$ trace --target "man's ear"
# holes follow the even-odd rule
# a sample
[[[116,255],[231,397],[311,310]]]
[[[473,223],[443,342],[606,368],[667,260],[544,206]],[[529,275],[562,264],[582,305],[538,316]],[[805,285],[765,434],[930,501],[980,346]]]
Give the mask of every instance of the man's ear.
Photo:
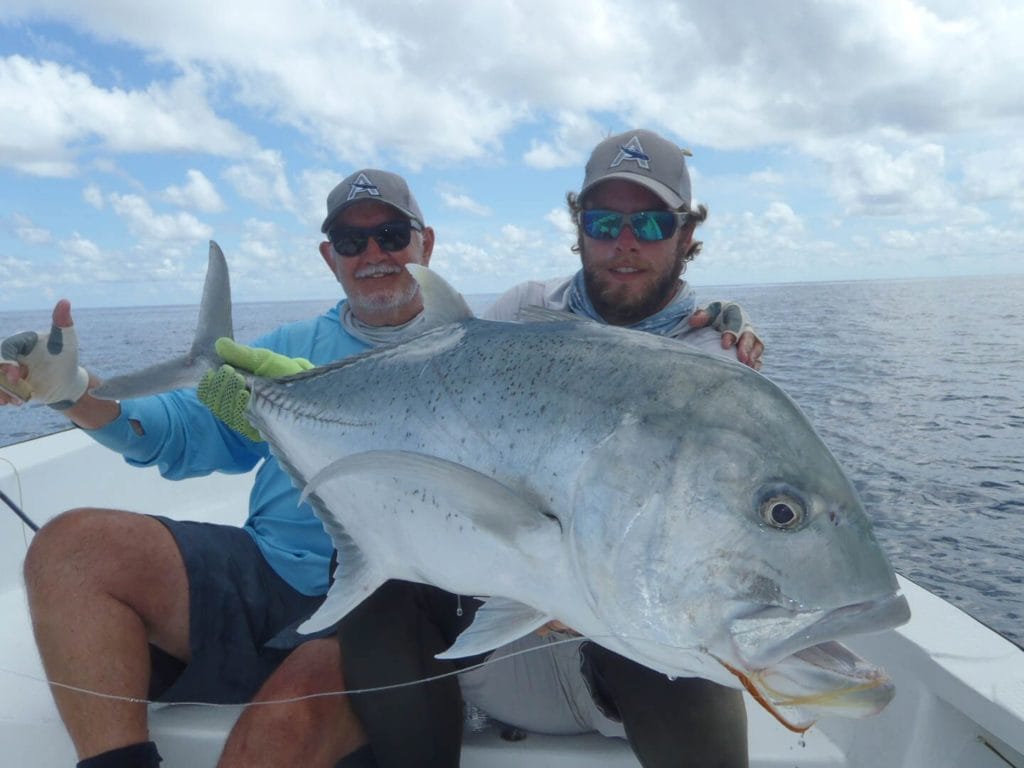
[[[428,267],[435,240],[435,236],[433,228],[428,226],[424,228],[421,234],[423,242],[422,253],[422,264]]]
[[[680,238],[682,242],[685,242],[687,247],[692,243],[694,233],[697,225],[696,221],[691,218],[680,228]]]
[[[335,259],[332,250],[332,243],[325,241],[319,244],[319,251],[324,261],[332,273],[337,277]]]

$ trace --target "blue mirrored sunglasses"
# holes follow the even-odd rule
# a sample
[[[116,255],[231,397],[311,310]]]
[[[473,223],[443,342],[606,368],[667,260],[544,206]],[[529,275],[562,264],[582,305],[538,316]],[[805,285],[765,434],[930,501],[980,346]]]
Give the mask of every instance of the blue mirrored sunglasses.
[[[616,211],[599,209],[590,209],[580,211],[579,220],[585,234],[589,237],[601,240],[613,240],[617,238],[626,224],[630,226],[637,240],[647,242],[660,241],[670,238],[675,232],[678,226],[685,222],[688,214],[665,210],[643,211],[628,214]]]

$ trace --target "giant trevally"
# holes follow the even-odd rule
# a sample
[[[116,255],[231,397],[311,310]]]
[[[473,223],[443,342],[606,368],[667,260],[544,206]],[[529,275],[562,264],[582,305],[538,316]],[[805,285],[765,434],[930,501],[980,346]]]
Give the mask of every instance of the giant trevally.
[[[659,336],[578,320],[502,323],[474,319],[462,298],[431,270],[410,265],[424,296],[428,330],[414,339],[279,380],[253,378],[247,414],[312,505],[340,552],[335,580],[324,603],[302,629],[329,627],[391,577],[428,583],[456,593],[488,596],[472,624],[443,656],[458,657],[491,650],[556,619],[617,653],[670,676],[698,676],[748,690],[785,724],[801,730],[823,714],[861,716],[879,711],[894,694],[889,677],[835,641],[849,635],[883,630],[907,621],[910,611],[853,486],[798,406],[769,379],[735,362],[704,354]],[[103,388],[108,396],[126,397],[134,393],[114,379]],[[224,317],[206,307],[202,317]]]

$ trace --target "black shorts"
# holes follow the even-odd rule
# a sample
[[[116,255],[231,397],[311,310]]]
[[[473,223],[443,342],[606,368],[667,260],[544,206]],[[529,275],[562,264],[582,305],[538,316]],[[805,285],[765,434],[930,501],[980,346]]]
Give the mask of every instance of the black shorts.
[[[250,701],[266,679],[295,646],[304,641],[333,631],[307,636],[297,634],[294,629],[320,605],[324,596],[307,597],[294,589],[270,568],[252,537],[240,527],[169,519],[153,516],[171,531],[183,556],[189,584],[190,641],[191,659],[188,665],[151,646],[153,666],[149,698],[162,702],[189,701],[238,704]]]

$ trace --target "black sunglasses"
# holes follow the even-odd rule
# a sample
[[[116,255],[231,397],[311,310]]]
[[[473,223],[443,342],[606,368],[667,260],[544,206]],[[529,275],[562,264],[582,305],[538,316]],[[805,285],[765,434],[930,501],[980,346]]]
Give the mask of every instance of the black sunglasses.
[[[409,245],[413,228],[419,232],[423,228],[416,222],[409,220],[400,221],[390,222],[367,228],[346,226],[340,226],[330,229],[328,233],[329,240],[338,254],[345,257],[354,257],[364,252],[371,236],[382,250],[390,252],[400,251]]]

